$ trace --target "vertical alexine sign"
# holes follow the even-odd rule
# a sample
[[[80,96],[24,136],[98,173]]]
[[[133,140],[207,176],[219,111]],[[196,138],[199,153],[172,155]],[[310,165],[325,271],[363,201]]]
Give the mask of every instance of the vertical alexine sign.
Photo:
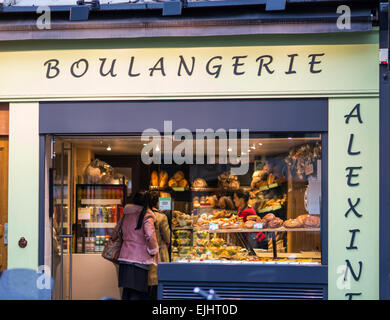
[[[329,103],[329,243],[329,299],[377,299],[379,294],[379,150],[379,104],[378,99],[360,98],[362,99],[331,99]]]

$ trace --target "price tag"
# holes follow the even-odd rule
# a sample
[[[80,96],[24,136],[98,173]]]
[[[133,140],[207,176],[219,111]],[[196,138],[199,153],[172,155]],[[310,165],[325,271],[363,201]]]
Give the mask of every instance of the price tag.
[[[261,223],[254,223],[253,226],[254,229],[262,229],[263,228],[263,224]]]
[[[159,210],[163,211],[165,210],[170,211],[171,209],[171,198],[165,197],[160,197],[159,200]]]
[[[78,219],[81,220],[90,220],[90,209],[88,208],[79,208],[78,215]]]
[[[209,224],[209,230],[218,230],[219,229],[219,225],[217,224]]]

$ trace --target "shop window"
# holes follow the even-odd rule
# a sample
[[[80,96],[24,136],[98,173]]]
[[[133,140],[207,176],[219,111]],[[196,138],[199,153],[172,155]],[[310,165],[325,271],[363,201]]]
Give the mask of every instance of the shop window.
[[[197,147],[198,142],[194,134],[190,158],[184,151],[181,155],[184,163],[164,164],[164,156],[176,148],[181,142],[170,138],[172,145],[169,150],[163,143],[145,151],[148,144],[139,137],[114,137],[83,140],[82,144],[73,139],[77,171],[75,175],[76,197],[75,219],[77,226],[74,250],[78,253],[92,253],[101,252],[113,227],[123,213],[127,190],[135,191],[146,189],[157,191],[160,197],[159,210],[169,218],[172,237],[169,249],[170,262],[239,263],[321,264],[321,226],[322,210],[321,199],[322,193],[321,186],[322,140],[320,134],[251,134],[246,144],[239,139],[233,149],[228,140],[215,139],[215,153],[211,158],[205,141],[203,151]],[[247,170],[236,175],[238,165],[229,162],[231,151],[247,160]],[[147,153],[150,157],[157,152],[161,157],[161,163],[146,163],[141,153]],[[220,146],[226,147],[226,157]],[[130,172],[131,177],[124,176],[124,172]]]

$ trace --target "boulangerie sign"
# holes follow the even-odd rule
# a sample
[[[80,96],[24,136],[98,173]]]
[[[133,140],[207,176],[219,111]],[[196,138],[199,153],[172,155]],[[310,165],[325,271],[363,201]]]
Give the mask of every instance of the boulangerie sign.
[[[291,94],[338,94],[356,92],[373,94],[377,93],[376,76],[377,48],[369,43],[358,45],[325,45],[217,47],[97,49],[56,50],[0,52],[0,98],[37,97],[41,99],[73,97],[144,97],[187,97],[229,96],[236,95],[249,96]]]

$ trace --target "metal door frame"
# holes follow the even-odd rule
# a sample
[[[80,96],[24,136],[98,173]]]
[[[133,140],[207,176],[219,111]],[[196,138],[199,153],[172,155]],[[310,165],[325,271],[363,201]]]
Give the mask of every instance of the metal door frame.
[[[74,189],[73,182],[73,145],[71,142],[69,148],[65,148],[65,142],[61,138],[57,139],[53,136],[48,136],[52,138],[51,145],[51,149],[52,168],[56,168],[55,163],[54,143],[61,143],[61,159],[60,166],[61,188],[61,205],[60,222],[61,224],[59,237],[61,242],[60,271],[60,300],[64,300],[64,252],[64,246],[63,239],[70,239],[68,251],[69,257],[69,270],[68,289],[69,299],[72,300],[72,271],[73,229],[73,193]],[[68,205],[69,225],[69,233],[64,233],[64,190],[66,182],[64,174],[65,160],[65,152],[68,152],[68,156],[67,161],[70,162],[68,173],[69,178],[68,193],[68,197],[69,201]]]

